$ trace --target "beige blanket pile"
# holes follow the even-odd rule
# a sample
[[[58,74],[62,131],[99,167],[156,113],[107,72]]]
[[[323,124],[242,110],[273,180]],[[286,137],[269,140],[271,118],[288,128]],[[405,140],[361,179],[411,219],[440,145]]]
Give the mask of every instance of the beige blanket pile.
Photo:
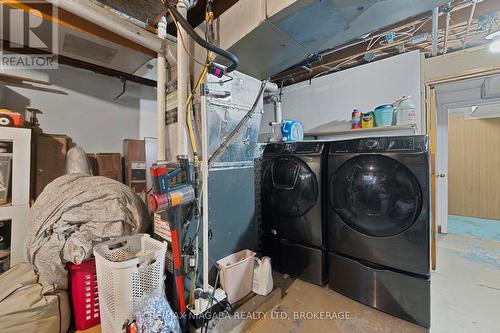
[[[40,275],[40,279],[49,283],[55,283],[58,289],[67,289],[68,284],[65,266],[68,262],[79,264],[86,259],[90,258],[93,246],[97,243],[115,237],[141,232],[147,228],[145,224],[148,220],[147,209],[142,200],[126,185],[105,177],[76,174],[69,174],[60,177],[48,184],[36,201],[31,210],[31,227],[27,238],[26,259],[36,267]]]

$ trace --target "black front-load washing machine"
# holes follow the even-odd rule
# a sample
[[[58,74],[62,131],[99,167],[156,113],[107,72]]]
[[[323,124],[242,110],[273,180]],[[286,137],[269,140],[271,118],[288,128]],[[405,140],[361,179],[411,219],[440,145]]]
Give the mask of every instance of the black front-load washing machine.
[[[427,136],[406,136],[360,139],[334,142],[330,144],[328,160],[327,207],[327,218],[329,281],[330,288],[358,301],[393,315],[426,327],[430,327],[430,253],[429,168]]]
[[[271,256],[273,267],[281,271],[319,285],[324,284],[326,278],[325,259],[326,249],[325,245],[322,203],[322,176],[324,143],[318,142],[269,143],[263,152],[261,190],[263,242],[263,249],[264,255]]]

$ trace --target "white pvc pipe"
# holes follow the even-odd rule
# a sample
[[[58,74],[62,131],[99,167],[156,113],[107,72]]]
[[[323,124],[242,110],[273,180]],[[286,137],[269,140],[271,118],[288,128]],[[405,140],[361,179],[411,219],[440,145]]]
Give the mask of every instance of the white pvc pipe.
[[[201,106],[201,131],[202,159],[201,167],[202,173],[202,229],[203,249],[202,247],[203,255],[202,254],[203,263],[202,267],[203,273],[203,290],[208,293],[209,287],[208,275],[209,271],[208,246],[208,231],[209,227],[208,222],[208,213],[209,209],[208,194],[208,145],[207,124],[207,120],[206,97],[202,95]]]
[[[187,142],[186,119],[187,108],[186,103],[188,95],[189,65],[189,56],[179,40],[177,51],[177,96],[178,100],[177,117],[177,155],[188,155],[187,148]],[[180,0],[177,4],[177,9],[181,15],[185,18],[187,15],[188,4],[186,0]],[[187,48],[189,44],[188,36],[185,30],[179,25],[178,40],[182,38]]]
[[[163,41],[154,34],[146,30],[141,28],[121,17],[87,0],[46,0],[51,4],[89,21],[140,45],[155,52],[162,52],[162,44],[166,43],[164,48],[167,61],[172,65],[176,63],[176,58],[173,51],[176,47],[176,44],[170,41]]]
[[[271,95],[270,98],[273,104],[274,108],[274,121],[269,124],[272,128],[272,135],[273,133],[272,141],[280,141],[281,139],[281,134],[276,130],[282,126],[283,120],[281,102],[277,96],[275,95]]]
[[[275,122],[277,123],[281,123],[283,122],[282,111],[281,105],[281,101],[278,100],[275,104]]]
[[[270,99],[273,104],[274,108],[274,122],[275,124],[280,123],[282,123],[283,119],[282,115],[281,102],[277,96],[276,95],[272,95],[271,94]]]
[[[167,62],[165,56],[162,52],[158,52],[157,63],[157,161],[166,161],[166,131],[165,114],[166,92],[167,70]],[[158,23],[157,35],[163,41],[166,37],[166,31],[167,25],[166,18],[162,17]]]
[[[268,92],[274,92],[278,91],[278,85],[275,83],[268,81],[267,83],[266,81],[265,90],[263,91]]]
[[[438,33],[439,13],[439,7],[435,7],[432,11],[432,49],[431,54],[432,56],[436,56],[438,52],[438,45],[437,41],[438,37]]]

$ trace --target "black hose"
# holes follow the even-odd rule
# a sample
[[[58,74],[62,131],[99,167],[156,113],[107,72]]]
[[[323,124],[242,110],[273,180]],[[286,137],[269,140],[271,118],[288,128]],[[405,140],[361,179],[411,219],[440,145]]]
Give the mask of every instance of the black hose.
[[[233,54],[214,45],[209,43],[199,36],[183,16],[179,13],[174,5],[169,1],[167,1],[166,4],[177,21],[186,31],[196,43],[205,48],[229,60],[232,64],[226,68],[225,73],[229,73],[233,71],[238,67],[239,63],[239,59]]]

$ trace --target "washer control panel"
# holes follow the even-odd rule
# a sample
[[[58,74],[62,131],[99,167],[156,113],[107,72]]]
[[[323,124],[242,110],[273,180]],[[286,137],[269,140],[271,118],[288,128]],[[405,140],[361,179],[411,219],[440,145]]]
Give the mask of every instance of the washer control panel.
[[[322,152],[325,143],[319,142],[287,142],[285,143],[271,143],[266,146],[264,150],[264,154],[318,154]]]

